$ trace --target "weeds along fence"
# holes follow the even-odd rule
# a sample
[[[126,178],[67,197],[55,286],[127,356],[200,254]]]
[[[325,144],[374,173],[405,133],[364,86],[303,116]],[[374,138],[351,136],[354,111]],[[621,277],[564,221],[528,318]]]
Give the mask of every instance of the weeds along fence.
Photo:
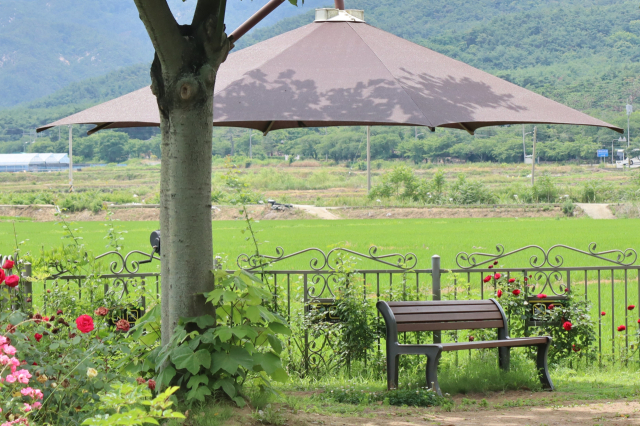
[[[317,248],[311,248],[290,254],[278,247],[274,256],[241,254],[236,260],[236,267],[259,276],[273,294],[272,308],[289,321],[294,333],[287,343],[286,357],[291,369],[303,374],[323,374],[345,364],[345,352],[339,336],[339,329],[345,326],[340,317],[332,317],[333,309],[342,297],[345,284],[358,293],[376,334],[375,344],[368,348],[363,361],[384,367],[384,335],[375,305],[378,300],[397,301],[470,299],[496,298],[495,280],[485,281],[486,277],[497,273],[527,281],[523,296],[533,312],[544,312],[550,303],[562,304],[567,292],[590,303],[590,316],[595,322],[596,343],[590,349],[601,360],[627,359],[637,351],[640,322],[640,267],[635,249],[599,251],[593,242],[585,251],[561,244],[546,249],[532,244],[508,252],[502,245],[497,245],[495,253],[477,252],[460,252],[455,259],[456,269],[443,269],[439,255],[431,257],[431,269],[417,269],[418,259],[414,253],[379,254],[377,247],[371,247],[368,253],[361,253],[345,248],[336,248],[326,252]],[[109,252],[97,257],[105,273],[90,275],[73,275],[61,267],[46,277],[30,277],[23,289],[33,298],[33,304],[45,314],[52,308],[46,304],[48,292],[60,288],[77,292],[78,300],[108,296],[125,300],[123,306],[142,312],[152,303],[159,303],[161,278],[158,272],[141,272],[144,264],[153,264],[156,269],[160,259],[154,254],[135,251],[127,254]],[[404,333],[405,343],[420,343],[462,341],[472,335],[465,331],[441,333],[437,332]],[[26,264],[22,275],[31,276],[30,264]],[[234,270],[223,263],[218,258],[218,267]],[[547,294],[547,299],[540,300],[535,296],[542,293]],[[617,331],[621,324],[627,329],[624,333]],[[532,328],[540,325],[533,321],[527,325]],[[88,289],[88,281],[99,284]],[[565,258],[571,259],[572,266],[565,264]],[[636,309],[628,310],[629,305],[636,305]]]

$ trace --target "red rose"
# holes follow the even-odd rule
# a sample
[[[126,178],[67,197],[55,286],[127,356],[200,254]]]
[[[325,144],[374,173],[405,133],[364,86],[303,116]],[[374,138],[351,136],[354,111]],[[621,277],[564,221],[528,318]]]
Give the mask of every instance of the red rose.
[[[497,290],[497,297],[499,298],[501,297],[503,293],[502,290]]]
[[[579,352],[581,349],[580,348],[575,346],[575,344],[572,345],[572,350],[575,352]]]
[[[518,296],[521,292],[522,291],[518,289],[514,289],[512,292],[513,295]]]
[[[639,319],[637,321],[640,325],[640,319]]]
[[[601,313],[601,316],[605,316],[606,314],[605,310],[604,312],[603,310]]]
[[[63,311],[59,309],[56,311],[57,316],[58,315],[64,314],[63,313]]]
[[[36,313],[33,318],[36,324],[40,324],[41,323],[43,318],[41,314],[40,313]]]
[[[136,377],[136,382],[139,384],[145,384],[146,382],[146,380],[142,377],[138,377],[137,379]]]
[[[553,310],[555,306],[552,304],[551,304],[547,306],[548,311],[549,310]]]
[[[37,342],[40,342],[41,338],[42,340],[43,335],[38,333],[35,333],[34,337]]]
[[[98,316],[106,316],[108,312],[108,309],[105,307],[98,307],[94,312],[95,315]]]
[[[567,289],[566,287],[564,290],[565,293],[568,293],[569,291],[568,287]]]
[[[488,268],[491,269],[493,268],[493,265],[489,265]]]
[[[547,298],[547,295],[545,294],[538,294],[537,297],[539,299],[543,299]]]
[[[507,281],[510,283],[511,283],[515,282],[515,278],[511,278]]]
[[[153,391],[154,391],[156,387],[156,383],[155,380],[151,379],[149,379],[147,383],[149,389]]]
[[[572,323],[568,321],[566,321],[563,325],[563,327],[566,331],[570,331],[572,328]]]
[[[527,282],[528,280],[528,278],[526,277],[524,277],[524,281]]]
[[[482,280],[486,283],[490,281],[491,281],[492,277],[491,275],[488,275]]]
[[[635,307],[635,305],[630,305],[626,308],[630,311],[633,310]]]
[[[617,331],[622,332],[620,331],[624,331],[626,330],[626,326],[625,325],[621,325],[617,327]]]
[[[49,322],[50,318],[48,316],[44,316],[43,319],[45,322]]]
[[[0,269],[0,284],[2,284],[2,281],[3,283],[6,277],[6,275],[3,269]]]
[[[19,283],[20,278],[19,277],[18,275],[10,275],[5,278],[5,284],[9,287],[13,288],[17,286]]]
[[[469,336],[469,341],[472,342],[475,340],[474,336]]]
[[[127,320],[123,319],[120,319],[116,324],[116,329],[123,332],[128,332],[130,328],[130,324]]]
[[[79,331],[83,333],[88,333],[94,330],[94,325],[92,317],[88,315],[80,315],[76,320],[76,324]]]
[[[497,280],[501,278],[501,274],[500,273],[496,273],[494,276],[495,279]]]
[[[3,264],[2,268],[8,270],[13,268],[15,264],[15,262],[7,258]]]
[[[13,324],[8,324],[5,329],[8,332],[14,334],[16,330],[16,326],[12,325]]]

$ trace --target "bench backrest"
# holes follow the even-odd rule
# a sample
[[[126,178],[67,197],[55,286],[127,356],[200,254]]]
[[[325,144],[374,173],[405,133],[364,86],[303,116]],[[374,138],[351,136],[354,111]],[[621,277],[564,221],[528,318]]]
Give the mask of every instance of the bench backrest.
[[[499,304],[493,299],[486,300],[434,301],[385,302],[381,301],[376,305],[384,318],[387,325],[388,334],[396,334],[401,332],[449,330],[500,328],[500,334],[506,335],[508,326],[505,314]]]

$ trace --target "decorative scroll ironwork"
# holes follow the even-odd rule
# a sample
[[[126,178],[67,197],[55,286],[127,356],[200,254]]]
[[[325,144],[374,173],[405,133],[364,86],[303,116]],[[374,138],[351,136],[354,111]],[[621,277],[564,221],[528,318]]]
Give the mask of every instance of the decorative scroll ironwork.
[[[115,259],[110,262],[109,267],[109,273],[114,275],[133,274],[138,274],[141,264],[151,263],[154,260],[161,260],[154,251],[149,254],[138,250],[134,250],[124,255],[117,251],[110,251],[94,257],[96,261],[111,256],[115,256]],[[63,263],[57,261],[48,265],[56,271],[51,277],[53,279],[60,277],[69,272],[69,268],[65,268]],[[143,256],[147,258],[143,260],[134,260],[129,258],[137,255]]]
[[[276,247],[276,256],[240,254],[237,258],[237,266],[244,270],[251,271],[293,258],[309,252],[315,252],[316,256],[311,259],[309,264],[312,271],[335,271],[341,260],[332,258],[341,253],[346,253],[387,265],[400,270],[412,270],[417,264],[417,256],[411,252],[406,254],[394,253],[382,255],[377,255],[378,249],[376,246],[371,246],[367,254],[358,252],[344,248],[335,248],[326,253],[320,249],[316,248],[310,248],[286,255],[282,247]],[[394,258],[395,262],[387,261]]]
[[[616,249],[598,252],[596,243],[590,243],[587,251],[560,244],[553,246],[546,251],[541,247],[537,245],[530,245],[506,253],[504,246],[500,244],[496,246],[496,253],[472,252],[474,253],[461,252],[456,255],[456,264],[462,269],[470,269],[477,268],[483,265],[490,264],[500,259],[528,250],[540,251],[529,258],[529,263],[532,268],[538,269],[547,266],[551,268],[559,268],[563,266],[564,262],[564,257],[559,254],[552,254],[552,251],[562,249],[582,254],[621,266],[631,266],[635,264],[638,256],[636,251],[631,248],[624,250]],[[615,255],[615,259],[611,258],[611,255]]]

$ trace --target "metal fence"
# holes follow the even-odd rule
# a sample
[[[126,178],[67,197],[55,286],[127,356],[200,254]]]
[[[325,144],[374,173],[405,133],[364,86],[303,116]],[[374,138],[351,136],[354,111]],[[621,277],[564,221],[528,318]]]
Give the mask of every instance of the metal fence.
[[[336,248],[326,252],[317,248],[311,248],[286,255],[282,248],[277,248],[274,256],[239,255],[236,261],[237,267],[255,274],[263,280],[273,294],[273,308],[290,321],[295,332],[289,343],[289,355],[306,372],[322,368],[331,368],[335,363],[336,353],[330,336],[312,338],[306,328],[304,318],[311,310],[332,305],[336,298],[336,291],[346,257],[360,265],[372,265],[371,268],[350,270],[351,276],[361,284],[363,299],[371,301],[386,300],[430,300],[495,297],[495,285],[484,281],[485,275],[499,273],[512,277],[528,277],[531,287],[525,287],[525,298],[544,292],[558,299],[563,298],[566,290],[593,303],[591,313],[597,324],[597,346],[599,357],[623,349],[615,340],[619,335],[616,331],[617,326],[635,324],[640,318],[640,267],[637,263],[637,252],[633,249],[598,251],[594,242],[585,251],[564,245],[556,245],[546,250],[539,246],[531,245],[510,251],[498,244],[495,253],[475,252],[461,252],[455,257],[456,269],[442,269],[440,256],[431,256],[431,269],[417,269],[418,259],[415,254],[379,254],[375,246],[364,254],[345,248]],[[121,295],[127,294],[133,287],[143,287],[145,296],[139,301],[142,308],[146,308],[150,298],[157,302],[160,296],[160,276],[158,272],[140,272],[141,265],[160,260],[156,255],[135,251],[126,255],[116,252],[105,253],[95,259],[109,262],[107,272],[94,278],[104,283],[104,292],[116,291]],[[47,308],[42,297],[48,289],[63,282],[68,286],[77,283],[78,297],[83,297],[83,282],[90,277],[70,274],[60,269],[56,274],[28,284],[25,290],[34,294],[34,302],[46,312]],[[566,266],[565,259],[569,253],[576,262],[591,266]],[[300,264],[302,261],[309,267],[276,269],[282,264]],[[624,340],[625,350],[634,349],[628,332]],[[436,342],[442,339],[439,333],[434,333],[433,338]],[[30,276],[30,265],[25,265],[24,273]],[[518,267],[506,267],[505,264],[519,262]],[[631,303],[639,306],[634,310],[626,309]],[[605,317],[599,314],[606,310]]]

